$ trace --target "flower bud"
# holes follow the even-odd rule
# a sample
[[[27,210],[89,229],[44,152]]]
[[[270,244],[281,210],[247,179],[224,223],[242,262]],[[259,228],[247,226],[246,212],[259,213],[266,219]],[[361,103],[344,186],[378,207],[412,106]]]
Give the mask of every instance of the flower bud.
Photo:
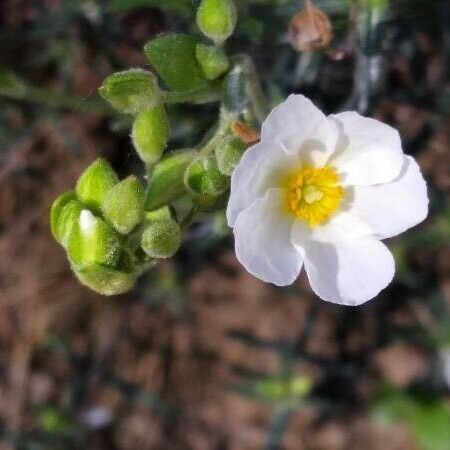
[[[99,294],[107,296],[123,294],[131,290],[136,282],[137,275],[136,271],[132,268],[129,256],[123,252],[117,268],[111,268],[96,264],[92,264],[78,269],[74,268],[75,273],[80,282]]]
[[[247,147],[247,145],[240,139],[234,136],[228,136],[219,143],[215,149],[215,152],[217,163],[218,168],[221,173],[230,177],[239,162]]]
[[[65,199],[62,197],[67,194],[64,194],[55,201],[51,214],[51,225],[55,238],[60,242],[63,247],[67,248],[68,243],[73,232],[77,228],[80,216],[83,209],[83,205],[75,199],[71,199],[62,206]]]
[[[185,173],[184,180],[186,186],[191,193],[199,195],[217,196],[226,191],[229,184],[229,178],[222,174],[219,170],[216,159],[214,155],[196,158],[188,167]]]
[[[170,133],[170,128],[164,105],[160,105],[151,109],[139,113],[134,122],[132,130],[132,138],[134,146],[141,159],[147,164],[153,164],[158,161],[161,157],[169,139]]]
[[[164,207],[160,209],[146,214],[146,226],[142,235],[141,246],[145,253],[152,258],[168,258],[174,255],[180,247],[181,239],[181,231],[178,223],[172,218],[168,207]]]
[[[144,212],[144,191],[138,179],[134,176],[130,176],[114,186],[106,195],[101,207],[104,218],[121,234],[128,234],[141,222]]]
[[[76,192],[80,201],[95,212],[100,212],[101,205],[108,191],[114,187],[119,181],[118,177],[108,162],[102,158],[98,158],[83,172],[78,180],[76,187]]]
[[[332,25],[327,15],[313,4],[312,0],[308,0],[305,8],[295,15],[291,21],[288,28],[289,37],[292,47],[298,51],[316,51],[325,49],[330,45],[333,35]]]
[[[229,66],[229,62],[225,52],[217,47],[213,46],[207,46],[203,44],[197,44],[196,49],[196,56],[199,63],[205,76],[209,80],[214,80],[221,76],[228,70]]]
[[[145,210],[154,210],[170,203],[173,199],[178,197],[184,193],[186,189],[183,178],[186,168],[195,156],[195,152],[191,150],[181,151],[171,154],[156,164],[151,174],[147,194]]]
[[[67,247],[69,258],[76,269],[80,270],[85,267],[95,264],[99,264],[113,268],[117,267],[121,254],[121,242],[119,234],[109,225],[101,219],[95,216],[87,209],[82,210],[77,224],[70,235]]]
[[[132,69],[126,71],[120,72],[110,75],[99,89],[100,95],[111,104],[112,107],[118,111],[124,113],[136,114],[141,111],[151,108],[160,102],[160,91],[156,77],[153,73],[139,69]]]
[[[232,0],[202,0],[197,13],[197,25],[204,34],[215,42],[219,44],[223,42],[231,36],[236,25],[237,19],[237,15],[236,8]]]
[[[59,226],[61,214],[65,206],[72,200],[76,200],[76,194],[73,192],[67,192],[60,195],[53,203],[51,207],[50,214],[50,225],[52,234],[55,239],[60,242]]]

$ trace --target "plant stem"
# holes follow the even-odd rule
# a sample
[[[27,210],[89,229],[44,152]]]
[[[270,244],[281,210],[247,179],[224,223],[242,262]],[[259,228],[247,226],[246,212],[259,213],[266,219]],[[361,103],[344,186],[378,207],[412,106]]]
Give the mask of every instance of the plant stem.
[[[85,98],[66,93],[56,92],[42,88],[30,86],[24,86],[24,89],[12,90],[2,90],[0,94],[1,95],[8,98],[39,103],[43,103],[51,107],[62,108],[66,108],[78,111],[102,115],[113,115],[113,110],[104,102],[98,98]]]
[[[163,103],[168,104],[185,103],[189,102],[201,104],[206,103],[210,103],[215,102],[220,100],[222,90],[220,86],[210,87],[203,89],[199,89],[187,91],[162,91],[162,99]]]

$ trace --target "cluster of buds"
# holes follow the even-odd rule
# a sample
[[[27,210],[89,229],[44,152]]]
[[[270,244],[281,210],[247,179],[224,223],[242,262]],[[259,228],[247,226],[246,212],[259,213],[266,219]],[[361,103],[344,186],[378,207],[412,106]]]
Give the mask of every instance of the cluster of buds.
[[[178,224],[168,212],[161,214],[158,220],[154,220],[155,211],[151,216],[145,213],[145,206],[144,190],[139,180],[134,176],[130,176],[120,181],[111,166],[104,160],[100,158],[90,165],[79,178],[74,191],[62,194],[54,203],[51,209],[51,229],[54,237],[65,249],[73,270],[81,282],[95,291],[104,295],[120,294],[130,290],[135,283],[141,264],[152,258],[165,258],[173,255],[180,243],[180,233]],[[159,236],[155,244],[149,236]]]

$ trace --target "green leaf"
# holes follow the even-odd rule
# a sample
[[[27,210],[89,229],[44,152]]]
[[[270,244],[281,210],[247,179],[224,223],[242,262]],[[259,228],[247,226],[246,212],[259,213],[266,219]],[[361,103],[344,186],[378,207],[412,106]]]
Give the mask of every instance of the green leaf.
[[[391,389],[385,389],[376,399],[373,408],[373,414],[380,420],[386,424],[394,423],[399,421],[407,423],[419,443],[424,450],[446,450],[449,448],[450,436],[450,412],[438,399],[424,402],[410,395],[403,392]]]
[[[195,9],[194,4],[192,0],[163,0],[165,1],[157,0],[110,0],[108,10],[112,12],[130,11],[131,10],[143,7],[158,7],[163,10],[184,16],[192,15]]]
[[[189,91],[208,87],[209,85],[197,60],[196,54],[197,40],[191,36],[183,34],[167,34],[159,37],[147,43],[144,48],[144,51],[151,64],[168,86],[175,91]]]
[[[8,70],[0,68],[0,95],[11,95],[9,94],[18,95],[22,95],[26,90],[26,86],[24,82],[20,79],[12,72]]]

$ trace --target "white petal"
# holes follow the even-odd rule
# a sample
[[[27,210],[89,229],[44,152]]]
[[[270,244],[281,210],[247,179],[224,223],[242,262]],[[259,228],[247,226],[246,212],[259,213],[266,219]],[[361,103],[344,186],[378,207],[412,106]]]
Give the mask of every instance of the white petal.
[[[388,238],[399,234],[423,221],[427,216],[429,203],[426,184],[419,167],[413,157],[407,156],[401,174],[391,183],[375,186],[355,186],[353,202],[351,210],[366,222],[381,239]]]
[[[291,154],[302,154],[316,165],[323,165],[334,150],[339,136],[339,130],[335,123],[327,118],[310,100],[301,95],[290,95],[285,101],[275,108],[271,112],[264,122],[262,126],[261,138],[262,142],[266,141],[279,143]]]
[[[293,219],[282,213],[282,189],[270,189],[264,198],[256,200],[253,204],[239,214],[234,227],[236,257],[247,271],[263,281],[272,283],[279,286],[284,286],[293,283],[298,276],[302,266],[302,258],[291,243],[290,237]]]
[[[304,252],[304,258],[305,268],[312,288],[317,295],[324,300],[329,302],[351,306],[359,305],[373,298],[392,281],[395,270],[395,264],[392,255],[384,244],[371,235],[371,231],[361,220],[349,213],[342,213],[323,226],[305,233],[305,227],[295,224],[293,228],[292,239],[296,246]]]
[[[390,182],[400,174],[404,160],[399,133],[393,128],[377,120],[364,117],[355,112],[345,112],[332,116],[342,128],[342,132],[336,153],[331,158],[329,163],[336,167],[343,175],[343,182],[347,185],[372,185]]]
[[[231,180],[231,188],[230,197],[227,209],[227,218],[229,226],[233,227],[239,213],[249,206],[257,199],[263,197],[269,188],[280,187],[282,176],[293,169],[298,163],[298,158],[295,156],[288,156],[283,149],[276,144],[270,143],[259,143],[247,150],[244,154],[240,162],[234,171]]]

